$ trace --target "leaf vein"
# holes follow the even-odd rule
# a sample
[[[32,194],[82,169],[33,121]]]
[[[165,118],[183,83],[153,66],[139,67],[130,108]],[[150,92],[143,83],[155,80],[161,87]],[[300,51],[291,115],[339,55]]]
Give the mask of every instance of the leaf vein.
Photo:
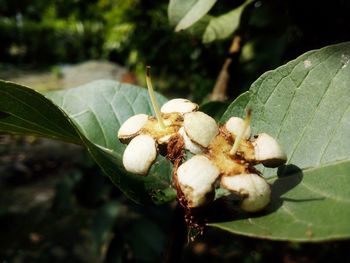
[[[104,142],[104,145],[107,146],[107,138],[104,130],[102,124],[101,124],[99,119],[98,119],[97,115],[90,106],[91,105],[89,105],[83,100],[78,96],[75,95],[75,97],[79,99],[85,106],[86,104],[87,110],[88,110],[92,113],[92,117],[93,116],[95,120],[98,125],[97,125],[100,129],[102,133]],[[89,134],[85,131],[84,129],[84,134]],[[82,127],[80,124],[79,127]]]
[[[324,98],[329,91],[330,90],[329,88],[331,81],[332,80],[330,80],[327,86],[327,87],[321,96],[321,97],[316,106],[315,109],[311,115],[310,119],[306,125],[305,124],[303,130],[299,138],[299,139],[291,152],[289,159],[290,160],[291,160],[302,140],[306,131],[308,128],[310,124],[314,119]],[[339,67],[336,73],[333,78],[337,75],[340,69]],[[321,63],[317,65],[322,65],[322,63]],[[316,67],[312,69],[313,71]]]
[[[327,143],[322,153],[318,162],[320,165],[324,156],[327,151],[328,148],[331,144],[332,139],[334,135],[341,123],[344,118],[348,112],[350,108],[350,104],[349,104],[337,123],[333,128],[331,133],[329,137],[330,138]]]

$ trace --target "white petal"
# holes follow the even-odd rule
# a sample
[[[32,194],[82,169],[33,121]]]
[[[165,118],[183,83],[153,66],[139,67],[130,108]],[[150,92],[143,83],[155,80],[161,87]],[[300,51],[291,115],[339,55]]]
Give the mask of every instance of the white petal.
[[[156,158],[157,152],[156,148],[156,144],[154,140],[151,136],[147,135],[139,135],[132,139],[127,147],[124,152],[123,159],[123,163],[126,170],[132,173],[146,175],[150,167]]]
[[[208,115],[202,112],[194,112],[188,113],[184,115],[184,122],[183,126],[188,137],[194,142],[198,144],[203,147],[207,147],[213,139],[219,132],[218,127],[214,119]]]
[[[236,117],[232,117],[226,122],[225,127],[228,131],[236,136],[237,136],[243,132],[244,121],[242,118]],[[246,131],[243,137],[244,139],[248,139],[250,137],[251,131],[250,126],[249,126]]]
[[[195,111],[198,109],[198,105],[186,99],[178,98],[177,99],[173,99],[165,103],[161,108],[161,112],[164,113],[171,113],[175,112],[182,113],[186,113],[190,112]]]
[[[287,159],[286,155],[278,143],[274,138],[269,135],[265,133],[262,133],[257,135],[255,139],[252,142],[255,152],[255,160],[261,162],[264,166],[271,167],[276,167],[281,165],[285,163]]]
[[[146,123],[148,119],[148,115],[144,114],[138,114],[131,117],[124,122],[120,128],[118,132],[118,138],[121,139],[128,137],[131,137],[137,134],[140,130]]]
[[[169,134],[171,135],[166,135],[162,137],[157,140],[158,144],[166,144],[168,143],[170,139],[174,134]]]
[[[182,126],[179,130],[179,134],[182,136],[185,146],[185,148],[191,152],[191,153],[195,154],[199,154],[203,152],[202,148],[198,145],[192,142],[190,138],[187,135],[183,127]]]
[[[214,189],[214,184],[219,175],[219,170],[207,157],[200,155],[196,155],[189,160],[184,163],[178,168],[177,173],[178,181],[180,185],[182,191],[185,197],[188,202],[189,207],[198,207],[204,205],[208,200],[208,196],[213,193]]]
[[[267,206],[270,201],[271,190],[269,185],[265,179],[256,174],[237,174],[239,175],[225,176],[221,177],[221,186],[226,189],[231,191],[237,194],[243,198],[241,205],[242,209],[248,212],[256,212],[261,210]]]

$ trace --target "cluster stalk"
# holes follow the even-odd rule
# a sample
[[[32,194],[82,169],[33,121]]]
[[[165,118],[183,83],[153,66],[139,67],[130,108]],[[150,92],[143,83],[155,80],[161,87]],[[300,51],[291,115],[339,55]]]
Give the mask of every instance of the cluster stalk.
[[[154,111],[160,127],[161,129],[165,129],[166,127],[164,123],[164,121],[161,115],[161,113],[155,97],[154,91],[151,79],[151,75],[150,72],[151,68],[152,67],[148,66],[146,68],[146,80],[148,91],[151,101]]]

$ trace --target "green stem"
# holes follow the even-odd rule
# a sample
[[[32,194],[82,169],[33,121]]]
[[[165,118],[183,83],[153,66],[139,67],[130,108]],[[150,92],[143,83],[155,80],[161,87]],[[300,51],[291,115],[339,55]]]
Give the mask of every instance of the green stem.
[[[146,70],[146,81],[149,94],[154,111],[160,127],[162,128],[160,129],[165,129],[166,127],[164,123],[162,116],[161,118],[161,113],[158,106],[155,96],[153,86],[152,84],[150,71],[151,67],[147,65]]]

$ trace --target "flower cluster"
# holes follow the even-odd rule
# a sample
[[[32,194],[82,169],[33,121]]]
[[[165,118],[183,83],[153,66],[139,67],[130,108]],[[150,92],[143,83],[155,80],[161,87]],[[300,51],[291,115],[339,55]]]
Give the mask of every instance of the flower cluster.
[[[204,206],[214,199],[215,189],[219,187],[223,188],[238,196],[242,199],[241,208],[246,211],[251,212],[261,211],[270,201],[270,186],[254,166],[260,164],[269,167],[276,167],[285,163],[287,158],[274,138],[265,133],[251,136],[249,124],[250,120],[250,110],[245,120],[237,117],[232,117],[224,125],[219,126],[212,117],[198,110],[198,105],[186,99],[174,99],[161,106],[160,114],[157,118],[143,114],[139,114],[131,117],[122,125],[118,133],[118,138],[124,143],[129,143],[123,155],[123,163],[126,170],[137,174],[146,175],[159,152],[169,156],[170,150],[167,146],[174,140],[182,147],[181,151],[186,150],[194,154],[190,159],[182,163],[182,154],[178,155],[179,161],[174,170],[174,184],[177,188],[179,201],[190,209]]]

